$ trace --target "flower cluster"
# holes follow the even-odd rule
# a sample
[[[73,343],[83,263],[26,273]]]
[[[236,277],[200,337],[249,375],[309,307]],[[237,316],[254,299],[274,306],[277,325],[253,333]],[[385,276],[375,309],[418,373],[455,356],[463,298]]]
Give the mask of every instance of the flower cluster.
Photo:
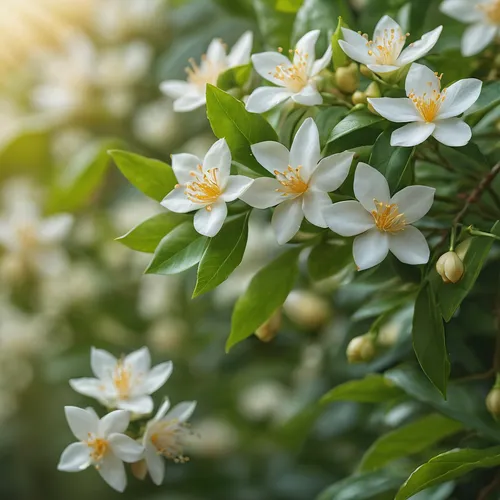
[[[196,402],[183,402],[170,409],[169,399],[165,399],[154,417],[150,419],[154,406],[151,395],[164,385],[172,372],[173,366],[171,362],[164,362],[152,368],[149,350],[145,347],[117,360],[107,351],[91,348],[91,368],[96,378],[83,378],[70,380],[71,387],[79,393],[94,398],[105,407],[108,413],[100,419],[93,408],[84,409],[72,406],[64,407],[69,427],[78,441],[68,446],[61,455],[58,469],[67,472],[77,472],[93,466],[110,486],[120,492],[124,491],[127,481],[124,463],[130,463],[134,474],[142,480],[148,471],[153,482],[158,485],[162,483],[165,471],[164,457],[179,462],[188,461],[183,452],[189,432],[187,422],[196,407]]]

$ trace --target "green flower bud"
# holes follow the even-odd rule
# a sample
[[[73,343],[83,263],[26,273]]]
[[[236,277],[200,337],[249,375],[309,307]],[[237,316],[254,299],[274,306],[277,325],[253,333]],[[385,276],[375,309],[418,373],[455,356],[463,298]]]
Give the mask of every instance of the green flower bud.
[[[464,268],[462,260],[459,257],[454,251],[449,251],[442,255],[438,260],[436,264],[436,269],[438,273],[442,278],[445,283],[457,283],[462,277],[464,272]]]
[[[348,345],[346,352],[347,358],[349,363],[359,363],[368,362],[372,360],[375,356],[376,352],[376,348],[374,340],[372,334],[367,334],[365,335],[356,337],[352,339]]]
[[[379,86],[376,82],[372,82],[367,88],[365,91],[367,97],[370,98],[376,98],[381,97],[381,94]]]
[[[342,92],[350,94],[354,93],[358,87],[359,83],[359,77],[358,66],[356,63],[352,63],[346,67],[341,67],[336,70],[336,83],[338,87]]]
[[[494,386],[489,393],[486,398],[486,406],[490,414],[497,420],[500,416],[500,388],[495,386]]]
[[[360,65],[359,70],[361,74],[367,78],[372,79],[373,77],[373,72],[365,65]]]
[[[366,93],[358,90],[353,93],[352,98],[352,102],[354,105],[361,104],[365,104],[367,101],[367,97]]]

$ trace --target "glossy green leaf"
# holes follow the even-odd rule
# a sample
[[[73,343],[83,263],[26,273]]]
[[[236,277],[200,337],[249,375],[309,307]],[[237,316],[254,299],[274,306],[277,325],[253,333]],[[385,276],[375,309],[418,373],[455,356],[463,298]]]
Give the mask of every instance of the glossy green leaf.
[[[202,257],[205,247],[207,238],[196,232],[191,221],[180,224],[175,228],[162,239],[155,252],[152,260],[145,272],[147,274],[177,274],[192,267],[198,263]]]
[[[276,0],[276,10],[280,12],[291,13],[296,13],[300,8],[301,7],[304,0]]]
[[[500,104],[500,81],[494,81],[483,85],[479,98],[464,114],[468,123],[474,125],[490,110],[494,107]]]
[[[240,163],[261,175],[272,175],[258,163],[251,153],[250,145],[265,141],[278,141],[276,133],[269,123],[259,114],[247,112],[242,102],[225,92],[211,85],[207,85],[207,114],[214,134],[219,138],[225,138],[231,151],[233,161]]]
[[[423,417],[418,420],[383,435],[373,443],[363,457],[360,467],[361,471],[366,472],[380,469],[390,462],[399,458],[418,453],[430,447],[446,437],[450,436],[462,430],[463,428],[462,424],[456,421],[439,414],[435,413]]]
[[[326,404],[337,401],[352,401],[366,403],[376,403],[383,402],[400,397],[403,393],[400,389],[382,375],[374,374],[370,374],[363,379],[350,381],[337,386],[324,395],[321,399],[321,404]]]
[[[397,310],[414,302],[416,297],[416,290],[396,290],[381,291],[370,298],[356,311],[352,317],[353,321],[359,321],[374,317],[391,311],[392,310]]]
[[[209,291],[215,288],[220,284],[225,281],[241,262],[246,247],[248,235],[248,223],[249,213],[239,215],[226,222],[219,233],[214,237],[210,239],[200,262],[197,275],[197,282],[193,293],[193,297]]]
[[[454,284],[450,283],[445,284],[440,279],[435,281],[438,283],[436,295],[441,313],[446,321],[450,321],[457,309],[472,289],[487,258],[494,241],[492,238],[484,237],[474,237],[464,259],[464,274],[462,278],[459,282]],[[490,232],[500,237],[500,222],[496,221]]]
[[[422,288],[419,293],[416,300],[414,313],[412,334],[414,351],[422,369],[429,379],[442,394],[446,399],[446,388],[450,370],[450,365],[446,346],[444,326],[436,302],[433,289],[428,281]]]
[[[144,157],[136,154],[118,150],[111,150],[109,153],[117,166],[122,173],[129,181],[133,185],[142,192],[155,200],[160,201],[178,184],[172,169],[169,165],[158,160]]]
[[[382,117],[371,113],[365,110],[358,110],[350,113],[333,128],[328,139],[328,143],[331,143],[343,137],[359,130],[367,128],[376,125],[380,125],[384,120]]]
[[[436,456],[416,469],[410,476],[397,493],[395,500],[406,500],[426,488],[440,484],[462,476],[478,468],[490,468],[500,465],[500,446],[480,450],[476,449],[458,449],[449,451]]]
[[[313,248],[308,258],[308,270],[310,275],[313,280],[321,280],[327,278],[336,274],[348,266],[353,263],[352,252],[352,244],[346,241],[345,243],[333,243],[323,242]]]
[[[134,250],[142,252],[153,253],[163,238],[176,227],[190,218],[187,215],[170,212],[165,212],[156,215],[139,224],[123,236],[116,238],[117,241]]]
[[[267,321],[271,316],[284,302],[292,289],[298,273],[298,257],[302,248],[292,248],[284,253],[260,270],[253,278],[244,294],[237,300],[232,317],[231,332],[226,345],[226,351],[230,351],[231,347],[250,336],[256,329]]]
[[[280,46],[285,52],[289,50],[290,46],[290,35],[293,25],[295,17],[295,12],[278,12],[276,9],[276,0],[252,0],[253,5],[257,20],[258,27],[264,41],[266,49],[274,51]]]
[[[348,109],[341,106],[329,106],[327,107],[322,107],[316,116],[315,119],[319,132],[321,148],[324,148],[328,141],[329,135],[332,129],[346,116]]]
[[[244,86],[248,81],[250,77],[252,70],[252,64],[247,64],[230,68],[219,75],[217,82],[217,87],[223,90],[230,90],[234,88],[240,88]]]
[[[286,147],[290,149],[294,137],[300,126],[303,122],[309,115],[307,107],[301,107],[296,109],[292,109],[286,116],[280,125],[279,130],[279,141]],[[286,109],[281,112],[286,113]]]
[[[332,54],[333,64],[335,69],[348,65],[350,60],[349,58],[342,49],[339,44],[339,40],[343,40],[342,28],[348,28],[348,25],[344,21],[341,16],[339,16],[336,30],[335,31],[332,36],[331,43],[333,56]]]
[[[422,35],[424,25],[429,8],[432,4],[432,0],[409,0],[411,5],[410,20],[410,25],[409,29],[413,35],[412,39],[416,39]]]

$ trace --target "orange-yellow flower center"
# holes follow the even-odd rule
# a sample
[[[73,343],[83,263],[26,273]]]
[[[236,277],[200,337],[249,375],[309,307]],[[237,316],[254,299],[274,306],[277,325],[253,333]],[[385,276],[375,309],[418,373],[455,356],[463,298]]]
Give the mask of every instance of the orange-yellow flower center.
[[[494,24],[500,24],[500,0],[494,0],[489,3],[481,4],[477,5],[477,8],[483,11],[491,22]]]
[[[180,422],[176,419],[166,420],[156,422],[152,424],[150,439],[157,450],[158,454],[162,455],[177,462],[184,463],[190,459],[183,454],[185,436],[189,433],[188,425],[184,422]]]
[[[23,250],[29,250],[37,247],[39,243],[35,228],[29,224],[25,224],[27,225],[22,225],[17,228],[16,231],[19,242]]]
[[[399,56],[409,34],[404,35],[401,30],[392,28],[393,29],[385,29],[382,35],[377,37],[373,40],[368,40],[366,44],[368,48],[368,55],[374,56],[377,64],[384,65],[393,65]],[[362,36],[368,38],[367,34]]]
[[[109,447],[109,442],[102,438],[96,438],[89,434],[89,439],[86,444],[91,450],[90,456],[93,461],[97,464],[102,461],[108,451]]]
[[[306,192],[308,188],[308,183],[304,181],[301,175],[300,171],[302,167],[300,166],[294,168],[289,165],[287,169],[283,172],[280,172],[277,170],[274,171],[276,178],[284,188],[278,188],[277,191],[282,192],[284,197],[285,196],[292,194],[293,195],[300,195]]]
[[[201,65],[198,65],[194,59],[189,59],[190,66],[186,67],[187,79],[188,82],[200,88],[200,90],[204,92],[207,84],[216,85],[219,75],[227,69],[227,65],[222,62],[217,62],[209,61],[205,55],[203,55]]]
[[[131,382],[132,375],[130,369],[124,364],[122,360],[119,360],[114,370],[112,380],[113,378],[113,384],[118,394],[119,399],[128,399],[130,394]]]
[[[185,194],[191,202],[208,205],[206,210],[210,210],[210,204],[215,203],[222,193],[219,181],[219,169],[217,168],[210,169],[203,173],[202,165],[198,165],[198,171],[190,173],[194,180],[185,185]]]
[[[429,93],[425,92],[421,95],[417,95],[413,90],[408,96],[413,102],[415,106],[424,120],[429,123],[434,121],[442,105],[446,98],[446,87],[441,91],[434,89]],[[431,87],[433,83],[428,82],[429,87]],[[442,75],[438,76],[441,81]]]
[[[404,213],[399,213],[398,204],[388,204],[374,200],[374,203],[377,209],[370,211],[373,217],[377,228],[383,232],[395,233],[404,230],[406,223]]]
[[[291,55],[295,53],[295,62],[290,65],[277,65],[274,73],[271,73],[273,77],[283,82],[284,86],[294,93],[300,92],[308,83],[309,79],[307,70],[309,54],[305,53],[305,54],[296,49],[290,51]]]

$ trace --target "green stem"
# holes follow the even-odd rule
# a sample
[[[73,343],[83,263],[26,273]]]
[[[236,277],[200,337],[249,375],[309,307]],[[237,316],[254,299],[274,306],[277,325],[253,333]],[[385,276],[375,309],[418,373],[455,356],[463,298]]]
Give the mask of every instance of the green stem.
[[[456,227],[455,225],[451,227],[450,244],[449,251],[454,251],[455,244],[456,238]]]
[[[475,236],[482,236],[491,238],[500,241],[500,236],[495,235],[491,233],[486,232],[475,229],[471,226],[470,226],[466,228],[466,230],[470,235]]]

